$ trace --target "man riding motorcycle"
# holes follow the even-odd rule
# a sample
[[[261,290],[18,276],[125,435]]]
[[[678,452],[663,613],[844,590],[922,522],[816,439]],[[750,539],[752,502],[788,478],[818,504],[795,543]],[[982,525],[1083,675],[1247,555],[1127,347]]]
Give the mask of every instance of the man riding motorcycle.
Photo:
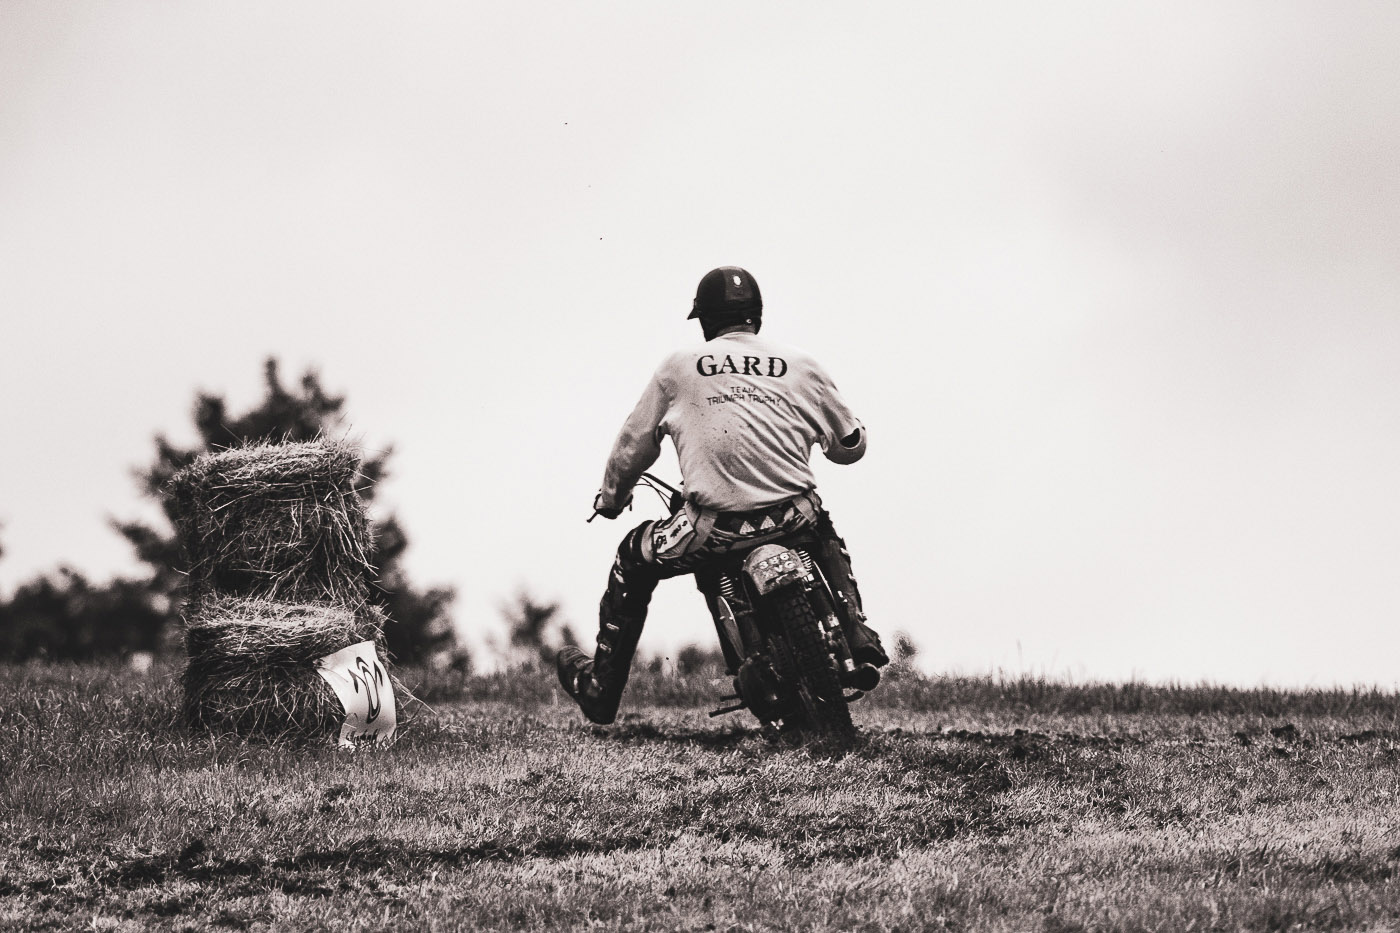
[[[699,320],[706,343],[671,354],[661,363],[616,439],[593,507],[598,514],[614,520],[630,502],[637,479],[659,458],[661,437],[670,435],[676,449],[686,497],[683,508],[666,521],[646,521],[627,534],[618,549],[600,607],[600,625],[594,658],[569,645],[556,657],[559,680],[590,721],[605,725],[614,721],[654,588],[661,579],[692,572],[717,556],[811,528],[821,542],[816,558],[836,597],[841,625],[855,662],[881,666],[889,662],[877,634],[867,626],[849,556],[818,496],[808,459],[812,446],[819,445],[827,459],[840,464],[854,463],[866,452],[866,430],[850,411],[825,372],[804,352],[758,337],[762,324],[762,299],[756,280],[743,268],[728,266],[712,270],[700,280],[689,318]]]

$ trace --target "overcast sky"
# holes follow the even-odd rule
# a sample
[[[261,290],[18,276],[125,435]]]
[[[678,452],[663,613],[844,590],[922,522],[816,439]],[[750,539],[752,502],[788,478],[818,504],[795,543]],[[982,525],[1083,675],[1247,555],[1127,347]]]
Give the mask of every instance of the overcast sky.
[[[458,586],[458,622],[472,645],[499,629],[498,606],[521,585],[561,602],[575,627],[591,636],[611,554],[629,525],[660,513],[647,499],[617,522],[584,524],[613,437],[660,358],[700,334],[685,318],[697,280],[716,264],[745,265],[764,289],[765,332],[821,359],[870,431],[870,454],[854,467],[817,464],[820,489],[851,549],[873,624],[913,635],[930,670],[1269,684],[1400,683],[1400,5],[1389,3],[996,4],[127,2],[5,0],[0,18],[0,591],[65,561],[98,578],[138,570],[107,518],[152,515],[130,473],[151,460],[155,432],[188,443],[194,390],[225,392],[238,409],[258,400],[261,360],[275,354],[290,377],[315,365],[329,388],[346,393],[356,439],[396,450],[382,500],[398,511],[414,542],[407,562],[420,582]],[[641,650],[656,653],[714,636],[691,583],[670,581],[659,591]],[[669,444],[658,472],[677,478]]]

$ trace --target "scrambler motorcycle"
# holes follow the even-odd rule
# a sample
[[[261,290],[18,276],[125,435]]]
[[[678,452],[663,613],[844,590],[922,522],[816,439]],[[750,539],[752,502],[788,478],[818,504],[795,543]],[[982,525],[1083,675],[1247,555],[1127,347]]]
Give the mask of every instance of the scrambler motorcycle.
[[[713,717],[747,709],[765,725],[783,733],[850,735],[854,730],[848,705],[876,687],[881,675],[871,664],[856,664],[841,625],[838,604],[817,556],[822,552],[814,531],[804,530],[724,554],[695,572],[697,585],[708,603],[735,692],[720,699],[728,704],[709,713]],[[683,493],[648,473],[641,480],[663,497],[673,515],[683,507]]]

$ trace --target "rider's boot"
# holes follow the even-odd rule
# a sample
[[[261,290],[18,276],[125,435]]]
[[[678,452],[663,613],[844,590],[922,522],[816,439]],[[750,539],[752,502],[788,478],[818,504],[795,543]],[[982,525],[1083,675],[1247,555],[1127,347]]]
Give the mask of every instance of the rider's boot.
[[[889,664],[889,658],[876,631],[867,624],[858,588],[844,540],[837,535],[828,515],[824,510],[819,515],[817,528],[822,552],[822,566],[841,610],[837,613],[854,661],[858,664],[869,664],[878,668]]]
[[[857,664],[868,663],[878,668],[889,664],[889,658],[883,647],[878,633],[860,620],[852,620],[842,627],[852,654],[852,658]]]
[[[650,598],[660,578],[652,567],[641,558],[641,544],[648,526],[643,525],[629,533],[620,545],[609,578],[607,589],[600,603],[600,624],[595,655],[592,660],[578,648],[569,645],[558,653],[557,667],[560,684],[577,702],[586,718],[595,723],[606,725],[614,721],[640,635],[644,625]]]

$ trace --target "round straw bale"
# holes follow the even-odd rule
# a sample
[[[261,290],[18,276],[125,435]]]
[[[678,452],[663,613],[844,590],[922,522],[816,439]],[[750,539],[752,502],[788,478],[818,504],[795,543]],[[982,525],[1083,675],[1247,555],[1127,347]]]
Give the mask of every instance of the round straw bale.
[[[215,593],[289,601],[328,600],[354,606],[368,597],[371,543],[363,501],[356,492],[360,459],[355,448],[340,442],[321,440],[294,444],[261,444],[203,456],[172,478],[169,489],[177,531],[188,561],[191,596],[196,599]]]
[[[333,604],[293,604],[261,599],[222,597],[205,599],[192,606],[187,618],[186,641],[190,660],[183,676],[185,718],[191,726],[248,735],[313,739],[337,735],[346,714],[334,692],[317,671],[317,660],[351,645],[373,640],[381,662],[388,668],[383,643],[384,615],[368,603],[354,608]]]

